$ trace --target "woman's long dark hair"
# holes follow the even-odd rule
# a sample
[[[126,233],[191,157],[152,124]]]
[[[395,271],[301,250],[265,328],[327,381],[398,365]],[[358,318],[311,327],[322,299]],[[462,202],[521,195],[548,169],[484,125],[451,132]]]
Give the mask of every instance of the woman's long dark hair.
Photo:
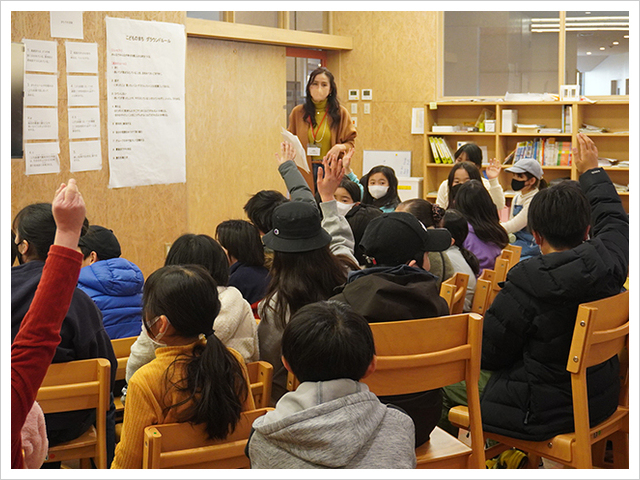
[[[186,392],[186,400],[165,407],[165,411],[185,405],[185,409],[178,416],[180,422],[204,423],[210,439],[224,439],[234,429],[240,419],[243,404],[249,394],[242,366],[235,357],[213,333],[212,326],[220,308],[215,281],[205,269],[198,265],[172,265],[160,268],[150,275],[145,284],[143,294],[143,320],[148,331],[148,321],[164,314],[178,334],[188,339],[204,334],[207,338],[206,345],[196,344],[191,355],[178,355],[165,372],[168,396],[171,389]],[[182,368],[183,376],[175,373]]]
[[[305,305],[322,300],[326,300],[333,295],[334,288],[346,282],[348,269],[359,269],[358,265],[344,257],[332,254],[328,245],[319,249],[301,253],[275,252],[271,271],[272,279],[268,287],[264,305],[272,310],[275,324],[284,328],[288,318]],[[275,295],[275,304],[270,306],[271,300]],[[264,321],[265,315],[261,315]]]
[[[454,164],[449,173],[447,181],[449,193],[448,202],[448,206],[451,207],[455,196],[455,191],[454,193],[453,186],[454,176],[456,171],[461,168],[465,170],[469,176],[469,180],[476,180],[481,181],[482,177],[480,171],[474,163],[468,161],[465,161]]]
[[[450,209],[445,212],[443,220],[443,227],[447,229],[450,232],[455,244],[459,249],[463,257],[475,275],[478,276],[480,272],[479,260],[474,253],[463,247],[463,244],[468,234],[468,224],[466,218],[458,211],[454,209]]]
[[[239,219],[222,221],[216,228],[216,237],[218,241],[227,251],[227,252],[239,262],[248,266],[256,266],[263,267],[265,259],[264,252],[264,247],[261,240],[259,232],[256,226],[247,221]]]
[[[313,82],[316,76],[320,74],[325,74],[329,80],[330,86],[330,92],[327,98],[327,112],[332,121],[332,125],[335,129],[339,125],[341,120],[340,111],[340,104],[337,95],[337,88],[333,74],[325,67],[319,67],[311,72],[306,88],[306,99],[304,105],[304,119],[315,128],[317,125],[315,117],[316,113],[316,107],[310,94],[309,87]]]
[[[509,242],[508,235],[504,228],[500,225],[500,219],[496,208],[488,192],[480,180],[470,180],[460,185],[457,191],[454,201],[456,209],[462,213],[468,222],[472,226],[477,237],[484,242],[490,242],[498,246],[503,250]]]
[[[379,207],[392,206],[394,209],[401,201],[397,193],[398,181],[393,168],[383,165],[379,165],[374,167],[365,175],[359,180],[364,189],[362,200],[362,203]],[[368,188],[368,181],[370,177],[377,173],[382,173],[387,178],[389,186],[387,193],[382,197],[378,199],[374,199],[370,194]]]

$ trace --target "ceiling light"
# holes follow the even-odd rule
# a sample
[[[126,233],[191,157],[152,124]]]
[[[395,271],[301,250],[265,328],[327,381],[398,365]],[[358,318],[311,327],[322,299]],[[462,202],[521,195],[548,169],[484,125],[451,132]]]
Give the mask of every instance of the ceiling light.
[[[605,47],[601,47],[598,49],[602,50],[605,50]]]
[[[591,55],[591,53],[592,52],[588,51],[587,50],[586,55]]]
[[[613,41],[612,43],[613,45],[617,45],[620,43],[617,41]]]
[[[590,14],[592,13],[590,12],[585,12],[585,14],[589,15]]]
[[[629,37],[629,35],[624,35],[623,38],[628,39]]]

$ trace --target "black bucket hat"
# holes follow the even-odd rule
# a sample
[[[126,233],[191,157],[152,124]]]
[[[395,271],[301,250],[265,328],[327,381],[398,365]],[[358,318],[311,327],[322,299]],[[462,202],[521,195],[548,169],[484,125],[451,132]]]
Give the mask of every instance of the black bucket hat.
[[[407,212],[391,212],[374,219],[368,225],[359,244],[365,255],[375,260],[376,265],[394,266],[403,264],[412,259],[421,252],[435,252],[447,250],[451,245],[451,233],[445,229],[428,229],[413,215]]]
[[[274,251],[295,253],[311,251],[321,248],[329,244],[331,240],[330,234],[321,227],[321,216],[318,208],[309,203],[297,201],[290,201],[279,206],[274,210],[272,222],[274,229],[263,236],[263,244]]]

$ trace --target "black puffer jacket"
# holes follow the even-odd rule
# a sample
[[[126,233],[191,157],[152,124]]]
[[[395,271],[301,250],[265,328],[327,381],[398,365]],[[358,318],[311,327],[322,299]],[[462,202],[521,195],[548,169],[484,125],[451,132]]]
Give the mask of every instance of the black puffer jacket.
[[[540,441],[574,430],[570,378],[566,367],[577,311],[579,304],[618,294],[628,274],[629,248],[628,215],[624,212],[618,196],[606,173],[600,169],[593,169],[580,176],[581,187],[589,199],[592,210],[592,239],[570,250],[531,258],[514,266],[508,274],[506,282],[485,316],[483,336],[482,368],[494,371],[485,389],[481,401],[484,431],[508,435],[517,438]],[[619,364],[616,356],[609,360],[588,370],[588,391],[592,425],[601,422],[616,410],[619,391]]]

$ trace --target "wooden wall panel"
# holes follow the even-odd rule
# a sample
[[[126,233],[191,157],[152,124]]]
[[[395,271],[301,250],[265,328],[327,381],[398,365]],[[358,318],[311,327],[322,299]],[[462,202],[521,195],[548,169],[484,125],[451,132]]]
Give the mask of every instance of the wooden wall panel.
[[[422,176],[423,167],[423,135],[411,135],[411,108],[423,107],[426,101],[436,97],[436,38],[437,12],[333,12],[333,34],[353,37],[353,51],[329,54],[328,67],[335,74],[342,103],[348,105],[348,89],[372,88],[371,114],[365,115],[363,111],[364,101],[358,100],[358,134],[353,167],[356,174],[361,176],[362,172],[362,150],[412,150],[412,176]]]
[[[122,246],[123,256],[139,265],[146,277],[164,263],[165,244],[171,242],[187,229],[187,188],[185,184],[160,185],[131,188],[111,189],[107,187],[109,178],[107,120],[106,66],[106,16],[159,21],[183,24],[186,17],[185,12],[93,12],[85,11],[83,17],[84,39],[79,41],[98,44],[102,156],[102,170],[70,174],[66,80],[65,39],[50,37],[50,27],[49,12],[12,12],[12,42],[19,42],[23,39],[54,40],[58,43],[58,60],[59,78],[58,83],[59,103],[58,108],[61,173],[26,176],[24,159],[11,160],[11,219],[26,205],[40,201],[50,202],[57,186],[72,176],[77,180],[87,206],[87,216],[90,222],[112,228]]]
[[[274,154],[278,151],[281,140],[280,129],[286,126],[286,68],[284,47],[197,38],[189,38],[187,61],[187,151],[188,225],[190,232],[214,235],[216,226],[223,220],[234,218],[247,219],[242,208],[251,195],[262,189],[275,189],[284,193],[286,189],[277,169],[277,163]]]

